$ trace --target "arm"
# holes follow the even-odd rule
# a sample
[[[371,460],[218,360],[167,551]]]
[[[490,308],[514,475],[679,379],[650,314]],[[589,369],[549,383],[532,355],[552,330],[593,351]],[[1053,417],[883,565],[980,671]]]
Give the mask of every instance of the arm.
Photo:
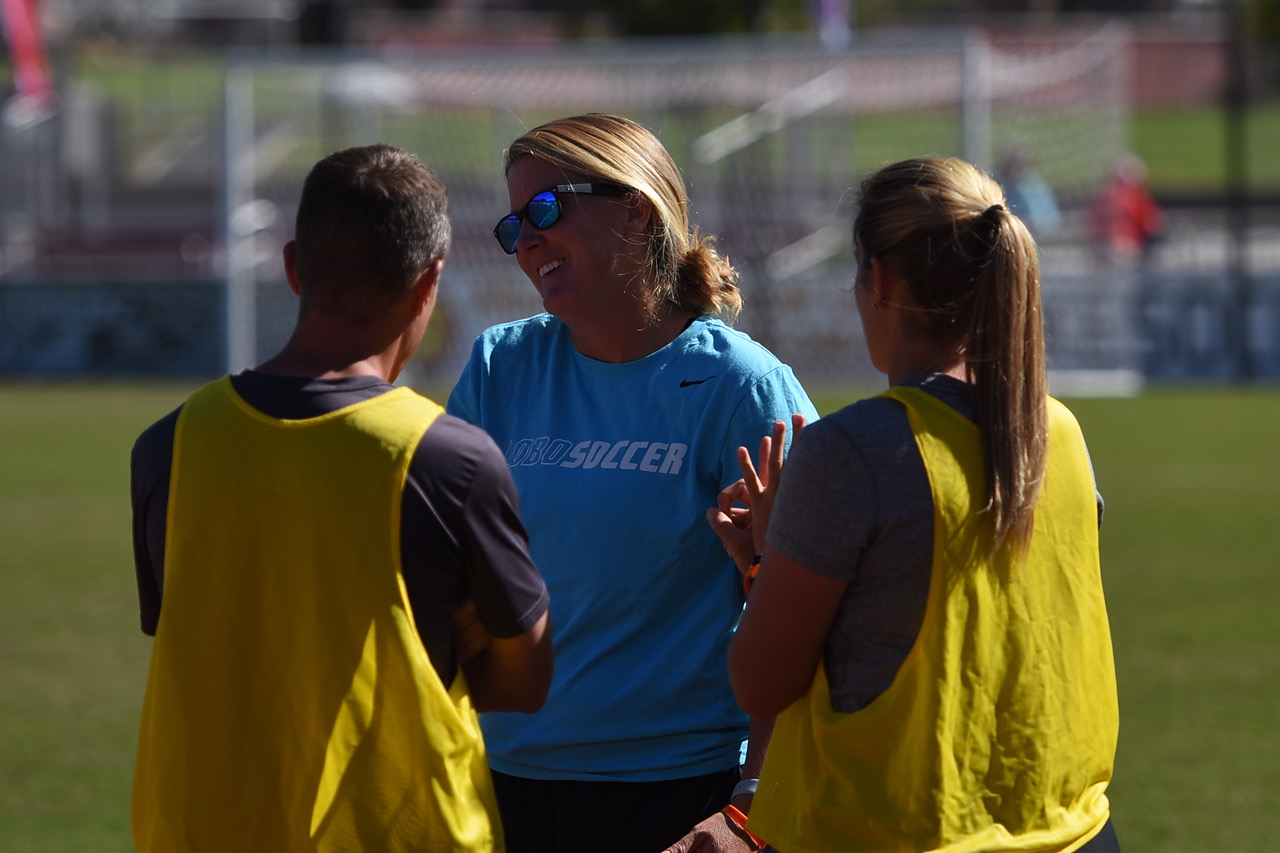
[[[457,611],[454,622],[459,641],[459,661],[465,675],[473,703],[477,711],[513,711],[532,713],[542,708],[550,685],[553,671],[553,651],[549,627],[549,611],[544,610],[530,630],[511,638],[490,637],[481,624],[473,602],[467,601]]]
[[[454,613],[454,633],[459,663],[478,711],[515,711],[531,713],[541,709],[552,681],[553,655],[546,587],[528,552],[528,536],[521,519],[518,494],[503,456],[487,435],[474,431],[481,446],[472,484],[464,504],[461,531],[465,533],[468,597]]]
[[[144,431],[134,444],[131,455],[131,493],[133,548],[141,628],[144,634],[154,636],[157,628],[161,603],[169,483],[176,425],[180,407]]]
[[[760,439],[760,471],[758,476],[747,447],[730,444],[731,451],[744,477],[723,489],[717,497],[717,506],[707,509],[706,519],[744,577],[762,546],[778,478],[788,443],[786,420],[775,419],[769,432]],[[803,390],[785,368],[771,372],[753,400],[757,406],[744,408],[738,428],[729,434],[751,442],[760,435],[759,426],[778,414],[789,413],[795,437],[808,419],[817,419],[817,413]],[[740,824],[750,807],[754,794],[735,795],[725,809],[703,820],[664,853],[718,853],[759,850],[763,844]],[[742,777],[753,780],[760,777],[774,726],[773,714],[763,717],[752,715]],[[734,817],[729,814],[735,810],[741,813]]]
[[[750,725],[746,757],[741,769],[742,780],[758,780],[761,775],[775,723],[775,718],[762,718],[752,717]],[[749,814],[755,793],[743,792],[732,797],[729,803],[744,814]]]
[[[695,826],[683,837],[662,853],[738,853],[743,850],[752,853],[763,848],[759,839],[749,834],[745,828],[728,813],[732,810],[727,808],[710,815]],[[747,754],[742,769],[743,779],[758,778],[762,769],[774,723],[772,718],[762,720],[753,717],[750,729]],[[736,809],[744,816],[749,810],[754,794],[741,794],[734,797],[728,805]]]
[[[447,400],[446,409],[448,413],[476,426],[483,426],[481,398],[481,385],[488,368],[488,347],[486,336],[482,334],[473,343],[468,363],[464,367]]]
[[[160,580],[163,563],[164,531],[163,523],[155,523],[156,519],[163,519],[163,509],[155,504],[167,502],[167,495],[157,496],[144,486],[145,477],[140,473],[137,447],[135,444],[131,480],[132,528],[133,550],[141,629],[144,634],[154,637],[158,623],[161,598]]]
[[[736,456],[743,478],[723,489],[717,497],[717,506],[707,510],[707,520],[744,577],[763,544],[781,472],[787,441],[785,421],[778,420],[760,442],[758,472],[746,447],[737,448]],[[747,832],[740,822],[751,806],[754,794],[743,793],[733,797],[729,807],[703,820],[664,853],[727,853],[731,851],[755,851],[761,849],[761,841]],[[763,768],[774,725],[774,713],[760,715],[742,705],[752,715],[746,757],[742,769],[743,779],[758,779]],[[806,419],[804,413],[792,414],[793,437],[803,428]],[[730,815],[735,809],[741,814],[736,818]]]
[[[702,820],[682,838],[662,853],[736,853],[740,851],[759,851],[762,847],[760,840],[748,833],[743,825],[729,815],[730,809],[726,808]],[[742,768],[743,779],[754,779],[760,776],[774,724],[773,718],[764,719],[752,718],[747,755]],[[743,794],[733,797],[729,805],[738,810],[743,817],[749,811],[754,794]]]
[[[761,440],[758,469],[746,448],[739,448],[738,456],[744,479],[722,491],[717,508],[708,512],[708,521],[740,565],[748,530],[752,549],[762,557],[745,613],[729,649],[730,678],[739,704],[755,719],[772,719],[805,692],[812,681],[831,624],[847,584],[812,572],[764,543],[782,476],[786,426],[779,420],[770,435]],[[791,419],[795,436],[804,428],[804,417],[796,415]],[[748,506],[747,512],[734,512],[729,504],[738,499]]]
[[[770,546],[766,546],[761,566],[745,612],[729,648],[730,680],[739,704],[754,717],[774,717],[808,691],[821,657],[826,637],[848,582],[824,577],[791,560]]]
[[[477,711],[534,711],[542,706],[551,680],[552,646],[547,618],[549,599],[546,586],[530,555],[516,490],[504,458],[488,434],[451,416],[441,415],[426,431],[411,463],[405,498],[416,497],[414,506],[406,505],[406,553],[413,550],[419,563],[434,563],[430,591],[434,593],[427,621],[432,633],[428,648],[438,659],[437,668],[451,677],[454,665],[464,674]],[[447,561],[452,570],[441,575]]]

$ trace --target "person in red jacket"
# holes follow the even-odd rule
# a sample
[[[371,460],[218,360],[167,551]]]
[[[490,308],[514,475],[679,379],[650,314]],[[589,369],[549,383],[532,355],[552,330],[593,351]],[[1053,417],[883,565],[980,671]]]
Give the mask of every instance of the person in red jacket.
[[[1148,191],[1145,164],[1135,156],[1130,155],[1123,158],[1116,166],[1109,182],[1094,202],[1091,224],[1095,250],[1099,259],[1105,262],[1144,263],[1149,259],[1151,251],[1162,235],[1165,225],[1163,212]]]

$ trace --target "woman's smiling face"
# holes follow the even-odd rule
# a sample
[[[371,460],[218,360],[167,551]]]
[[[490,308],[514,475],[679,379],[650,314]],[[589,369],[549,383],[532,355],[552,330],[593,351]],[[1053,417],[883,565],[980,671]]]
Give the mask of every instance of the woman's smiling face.
[[[573,193],[560,193],[561,218],[543,231],[524,220],[514,254],[520,266],[541,295],[545,310],[561,319],[569,328],[584,328],[627,307],[623,300],[635,307],[636,295],[627,293],[629,281],[638,274],[644,251],[642,244],[627,234],[637,235],[635,198]],[[561,184],[589,182],[594,178],[565,170],[537,157],[527,156],[516,160],[508,170],[507,180],[511,210],[521,210],[535,194]]]

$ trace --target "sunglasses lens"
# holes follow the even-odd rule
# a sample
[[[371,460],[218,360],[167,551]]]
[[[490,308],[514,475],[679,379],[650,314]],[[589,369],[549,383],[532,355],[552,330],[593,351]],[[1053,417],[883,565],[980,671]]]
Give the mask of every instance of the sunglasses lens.
[[[559,219],[561,212],[560,202],[552,192],[543,192],[534,196],[529,202],[526,208],[528,220],[537,228],[544,229],[554,224]]]
[[[494,232],[502,249],[509,255],[515,252],[521,229],[521,221],[515,214],[507,216],[500,220]]]
[[[515,253],[521,231],[522,221],[526,219],[530,224],[539,229],[546,229],[559,220],[562,211],[560,203],[553,191],[545,191],[537,194],[530,200],[521,213],[514,213],[502,218],[494,230],[494,234],[504,251],[508,254]]]

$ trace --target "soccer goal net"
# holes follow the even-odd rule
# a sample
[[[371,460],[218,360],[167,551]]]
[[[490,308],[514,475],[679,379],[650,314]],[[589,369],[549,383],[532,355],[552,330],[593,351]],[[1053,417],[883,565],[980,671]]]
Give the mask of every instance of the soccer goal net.
[[[493,224],[509,207],[501,170],[501,151],[515,137],[545,120],[582,112],[616,112],[638,120],[656,133],[680,165],[690,186],[693,219],[741,271],[745,306],[737,324],[779,354],[806,384],[855,385],[879,381],[867,361],[852,297],[851,190],[868,171],[893,160],[925,154],[963,156],[996,174],[1009,154],[1036,171],[1053,194],[1060,217],[1040,234],[1052,369],[1112,373],[1134,367],[1125,287],[1096,287],[1084,257],[1079,213],[1126,145],[1127,104],[1126,34],[1109,29],[1039,38],[1001,39],[971,31],[868,34],[837,53],[810,43],[773,39],[550,45],[497,50],[447,50],[359,59],[236,62],[227,73],[225,108],[225,184],[230,368],[239,370],[281,343],[293,319],[292,296],[284,285],[278,246],[290,236],[297,195],[308,167],[328,153],[353,145],[387,141],[418,153],[449,186],[455,236],[436,318],[414,368],[413,380],[438,386],[452,383],[482,328],[540,311],[535,291],[489,235]]]

